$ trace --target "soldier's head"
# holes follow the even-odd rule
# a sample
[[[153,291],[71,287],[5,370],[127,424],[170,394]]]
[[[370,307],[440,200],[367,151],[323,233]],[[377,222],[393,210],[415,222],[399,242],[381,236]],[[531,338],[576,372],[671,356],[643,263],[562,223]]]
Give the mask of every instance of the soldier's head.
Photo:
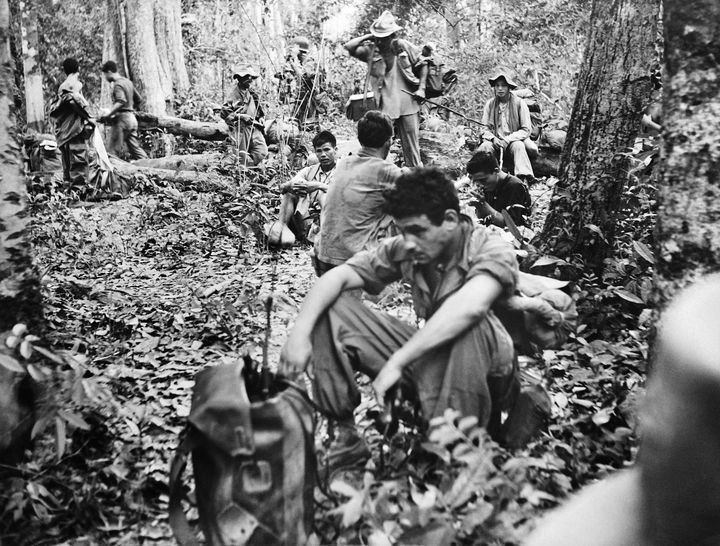
[[[79,72],[79,63],[75,58],[69,57],[63,61],[62,65],[64,73],[67,75],[75,74]]]
[[[507,71],[499,70],[493,77],[488,80],[490,85],[493,89],[495,96],[500,100],[504,102],[508,100],[510,96],[510,90],[517,88],[517,85],[508,74]]]
[[[496,158],[494,154],[490,152],[485,152],[481,151],[474,154],[467,164],[467,172],[473,183],[477,188],[490,191],[494,191],[499,181],[499,175],[500,169]]]
[[[358,140],[363,148],[368,148],[380,151],[380,155],[385,159],[388,155],[393,135],[393,124],[391,118],[386,114],[379,111],[372,110],[367,112],[358,122],[357,130],[358,134]]]
[[[333,168],[336,162],[336,157],[337,149],[335,136],[330,132],[325,130],[320,132],[313,138],[312,143],[315,153],[321,166],[326,169]]]
[[[376,43],[380,49],[384,49],[388,48],[390,44],[396,36],[396,33],[404,28],[397,24],[394,17],[390,11],[385,10],[371,26],[370,31]]]
[[[109,60],[102,65],[101,70],[106,81],[111,82],[115,81],[119,76],[118,71],[118,67],[115,61]]]
[[[458,194],[452,182],[441,169],[432,168],[415,168],[401,175],[392,187],[384,192],[384,211],[392,216],[403,236],[406,247],[415,262],[421,263],[440,262],[456,250],[455,243],[460,232],[460,212]]]
[[[233,78],[236,82],[239,89],[244,90],[249,89],[253,81],[259,77],[259,74],[253,69],[249,67],[244,67],[233,70]]]
[[[307,57],[309,49],[309,40],[302,36],[295,38],[294,44],[297,49],[297,56],[298,60],[302,63]]]

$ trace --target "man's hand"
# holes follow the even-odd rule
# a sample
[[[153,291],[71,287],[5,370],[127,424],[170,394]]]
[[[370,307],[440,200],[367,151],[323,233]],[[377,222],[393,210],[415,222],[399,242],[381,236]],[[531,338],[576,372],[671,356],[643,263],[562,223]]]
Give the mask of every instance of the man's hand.
[[[291,191],[299,195],[303,195],[307,194],[309,190],[307,182],[301,181],[292,182]]]
[[[504,149],[508,146],[508,142],[504,139],[499,137],[494,137],[493,139],[493,143],[498,147]]]
[[[312,344],[309,337],[299,336],[295,336],[291,333],[281,351],[279,366],[279,372],[284,375],[289,376],[293,376],[306,370],[312,354]]]
[[[418,90],[413,93],[413,98],[414,98],[420,102],[424,102],[426,97],[426,93],[424,88],[419,88]]]
[[[391,358],[380,371],[373,382],[373,387],[378,404],[383,408],[385,404],[385,399],[388,390],[392,388],[400,379],[402,375],[402,367],[394,363]]]

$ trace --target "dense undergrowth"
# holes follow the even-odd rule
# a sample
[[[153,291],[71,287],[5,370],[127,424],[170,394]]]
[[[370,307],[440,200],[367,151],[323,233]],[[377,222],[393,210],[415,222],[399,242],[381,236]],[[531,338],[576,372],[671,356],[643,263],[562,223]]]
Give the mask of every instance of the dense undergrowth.
[[[172,187],[149,182],[129,198],[118,202],[79,203],[53,185],[38,186],[33,196],[34,243],[42,279],[49,332],[44,340],[18,330],[12,356],[49,386],[32,459],[17,468],[0,493],[0,537],[9,544],[171,544],[167,517],[167,468],[188,411],[193,375],[204,366],[262,352],[265,297],[275,293],[270,354],[274,362],[298,305],[314,278],[303,246],[277,253],[263,249],[260,227],[279,202],[260,177],[225,171],[217,187]],[[517,544],[543,511],[558,504],[570,492],[632,462],[636,450],[637,398],[642,395],[646,368],[652,255],[648,249],[654,212],[652,173],[644,167],[626,192],[625,215],[615,249],[602,277],[584,273],[582,262],[558,262],[547,256],[545,268],[576,268],[578,304],[584,323],[562,349],[544,351],[522,359],[522,376],[526,383],[543,382],[553,400],[553,418],[542,437],[522,450],[510,452],[495,445],[472,419],[446,415],[426,437],[403,423],[392,437],[384,437],[371,398],[366,396],[357,416],[373,447],[373,463],[363,472],[345,475],[317,495],[316,541],[325,544],[441,543],[444,536],[462,544]],[[386,292],[378,304],[402,317],[413,319],[407,296],[400,286]],[[327,439],[322,432],[317,439],[319,449]]]

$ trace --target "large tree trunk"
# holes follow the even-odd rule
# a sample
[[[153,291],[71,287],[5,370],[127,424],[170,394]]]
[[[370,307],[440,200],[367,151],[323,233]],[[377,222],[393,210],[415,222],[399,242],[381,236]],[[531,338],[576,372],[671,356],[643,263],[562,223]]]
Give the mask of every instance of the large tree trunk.
[[[25,94],[26,120],[28,129],[41,133],[44,131],[45,125],[44,105],[42,81],[42,71],[37,59],[38,47],[37,6],[32,1],[20,1],[19,6],[21,17],[21,31],[22,37],[21,44],[23,59],[23,67]]]
[[[632,145],[638,133],[642,112],[651,94],[650,68],[657,58],[654,49],[659,21],[660,0],[594,0],[591,18],[591,31],[579,79],[579,83],[551,209],[543,231],[536,242],[543,251],[561,257],[579,253],[590,266],[599,271],[612,246],[621,196],[628,177],[629,160],[619,152]]]
[[[657,284],[660,300],[668,300],[678,287],[688,284],[696,277],[720,269],[720,151],[720,6],[716,0],[666,0],[664,18],[665,39],[663,165],[663,180],[658,194],[659,208],[656,238]]]
[[[0,0],[0,158],[0,262],[0,332],[9,330],[17,323],[26,323],[35,334],[42,330],[42,313],[39,282],[33,266],[28,238],[30,218],[27,208],[27,195],[19,159],[19,147],[16,129],[13,95],[13,61],[10,54],[9,39],[9,6],[7,0]],[[31,395],[33,382],[29,376],[22,376],[0,365],[0,464],[13,464],[19,460],[30,441],[30,432],[34,423],[34,401]],[[6,352],[5,337],[0,335],[0,352]]]
[[[189,88],[189,78],[185,63],[184,50],[181,29],[181,0],[155,0],[154,5],[155,14],[154,21],[156,42],[160,63],[166,76],[164,83],[166,94],[171,95],[175,93],[184,94]]]
[[[126,0],[125,9],[127,54],[131,79],[144,99],[145,103],[145,110],[154,114],[164,114],[166,110],[166,103],[171,97],[163,87],[162,68],[155,39],[154,24],[154,2],[146,0]]]
[[[28,238],[28,232],[31,219],[29,215],[25,182],[19,158],[20,152],[16,130],[13,97],[13,85],[12,60],[10,56],[8,27],[9,23],[9,9],[5,0],[0,5],[0,155],[3,159],[0,163],[0,310],[0,331],[10,329],[17,321],[39,326],[42,322],[39,284],[33,266]]]

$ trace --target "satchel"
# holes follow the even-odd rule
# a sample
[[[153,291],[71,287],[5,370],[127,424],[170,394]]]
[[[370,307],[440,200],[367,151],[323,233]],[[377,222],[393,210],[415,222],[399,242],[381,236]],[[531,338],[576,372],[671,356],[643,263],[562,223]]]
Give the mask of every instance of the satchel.
[[[180,546],[193,546],[199,544],[182,508],[182,474],[188,454],[192,454],[195,489],[200,525],[205,536],[205,543],[212,546],[273,545],[301,545],[307,542],[313,520],[313,496],[316,472],[316,461],[314,451],[314,413],[306,394],[295,384],[278,376],[254,369],[251,361],[247,357],[244,368],[239,362],[206,368],[197,374],[185,436],[178,448],[170,469],[169,488],[170,492],[169,513],[170,524]]]
[[[374,94],[371,90],[370,92],[355,94],[350,96],[346,104],[346,117],[355,122],[361,119],[367,111],[373,110],[377,110],[377,106]]]

